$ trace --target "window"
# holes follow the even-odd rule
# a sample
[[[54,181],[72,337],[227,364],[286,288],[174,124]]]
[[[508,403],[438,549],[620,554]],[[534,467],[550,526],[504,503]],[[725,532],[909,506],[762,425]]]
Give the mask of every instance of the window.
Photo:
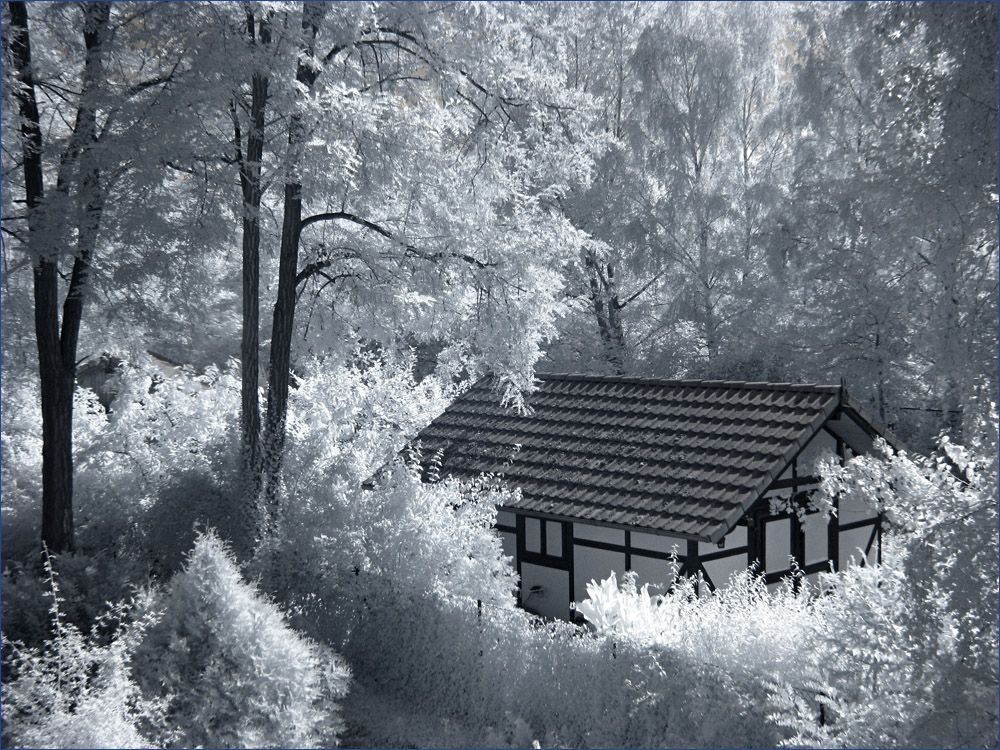
[[[529,517],[525,519],[525,548],[527,552],[542,554],[541,541],[541,523],[540,519]]]
[[[786,517],[767,521],[765,529],[766,548],[765,555],[765,568],[768,573],[783,571],[790,569],[791,541],[791,519]]]
[[[533,554],[542,555],[548,557],[562,558],[564,553],[563,544],[564,523],[531,517],[524,517],[525,552]]]
[[[558,557],[562,557],[562,524],[557,522],[550,521],[546,521],[546,554]]]

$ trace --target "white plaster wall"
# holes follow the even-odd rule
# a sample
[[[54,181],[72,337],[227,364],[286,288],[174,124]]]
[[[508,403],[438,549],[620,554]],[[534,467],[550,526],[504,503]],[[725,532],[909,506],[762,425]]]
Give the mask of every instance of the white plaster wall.
[[[867,505],[862,498],[858,497],[856,492],[849,495],[842,496],[839,501],[839,510],[838,517],[841,525],[845,525],[857,521],[876,517],[877,513],[874,509]]]
[[[499,525],[514,527],[516,526],[516,517],[514,513],[507,511],[498,511],[496,524]]]
[[[748,567],[747,554],[739,554],[733,556],[703,563],[704,569],[717,589],[724,589],[728,584],[733,574],[744,570]]]
[[[864,549],[872,532],[871,525],[859,528],[840,532],[839,547],[839,562],[840,569],[845,569],[852,558],[857,565],[865,558]],[[876,550],[877,539],[873,544],[870,562],[877,562]]]
[[[674,549],[678,555],[684,555],[686,551],[686,541],[675,537],[671,537],[639,532],[631,532],[630,538],[630,542],[633,549],[643,549],[652,550],[669,554]]]
[[[640,588],[645,584],[649,584],[649,594],[663,594],[674,580],[679,565],[675,566],[669,561],[637,555],[633,552],[631,557],[632,569],[637,575],[636,586]]]
[[[868,554],[867,559],[869,565],[873,565],[878,564],[879,542],[878,536],[876,532],[876,536],[873,541],[872,546]]]
[[[797,459],[797,472],[799,477],[819,475],[815,465],[823,457],[836,457],[836,439],[824,430],[820,430],[805,447],[800,453]]]
[[[580,545],[574,545],[574,601],[581,601],[587,598],[586,585],[592,580],[599,582],[605,579],[614,571],[620,583],[625,569],[625,554],[621,553],[591,548]]]
[[[522,566],[521,601],[525,609],[545,617],[569,619],[569,572],[527,563]],[[532,594],[531,589],[536,585],[541,587],[540,592]]]
[[[808,584],[810,594],[813,595],[820,593],[819,580],[820,573],[813,573],[805,576],[805,579]]]
[[[624,546],[624,531],[610,528],[580,523],[573,523],[573,532],[574,538],[584,539],[612,544],[616,544]]]
[[[765,568],[768,573],[784,571],[790,568],[789,556],[791,552],[791,518],[784,518],[767,522],[765,529]]]
[[[723,549],[733,549],[747,545],[747,526],[736,526],[724,538],[724,542]]]

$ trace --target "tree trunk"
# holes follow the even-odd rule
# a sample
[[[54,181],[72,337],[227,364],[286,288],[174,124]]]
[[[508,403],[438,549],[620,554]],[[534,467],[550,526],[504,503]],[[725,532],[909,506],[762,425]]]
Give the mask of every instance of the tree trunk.
[[[606,359],[618,376],[624,374],[624,354],[625,346],[623,325],[621,317],[621,304],[615,285],[613,264],[606,265],[607,273],[603,273],[596,256],[592,253],[588,252],[583,259],[589,271],[590,279],[591,302],[605,354]]]
[[[886,413],[885,372],[885,365],[882,350],[880,329],[876,326],[875,343],[877,374],[877,410],[879,419],[883,425],[887,425]]]
[[[23,147],[26,204],[28,209],[29,250],[35,257],[33,272],[36,341],[38,349],[42,422],[42,543],[55,554],[74,550],[72,501],[73,483],[72,427],[77,345],[91,260],[104,206],[99,166],[92,149],[97,140],[94,95],[103,77],[103,44],[111,12],[107,3],[89,3],[83,7],[85,55],[82,89],[72,141],[64,160],[79,159],[79,170],[76,256],[63,309],[61,330],[58,311],[59,281],[57,250],[51,242],[60,226],[74,220],[70,217],[45,217],[40,120],[32,77],[27,8],[23,2],[9,2],[12,30],[11,53],[22,86],[17,90]]]
[[[73,408],[74,374],[65,372],[62,368],[40,367],[43,450],[42,475],[42,541],[49,551],[55,553],[70,552],[74,550],[74,531],[72,502],[73,488],[72,422]],[[42,345],[38,351],[42,361]]]
[[[267,503],[272,527],[278,523],[278,488],[284,447],[288,397],[291,341],[293,332],[298,248],[301,218],[301,184],[285,184],[284,211],[279,260],[278,288],[273,315],[264,452]]]
[[[701,307],[703,332],[707,353],[708,364],[712,363],[717,359],[718,349],[718,321],[715,315],[714,305],[711,298],[711,270],[709,244],[709,226],[706,220],[700,220],[699,225],[699,235],[698,239],[699,255],[699,292]]]
[[[280,526],[279,484],[284,449],[289,385],[291,340],[293,333],[299,240],[301,229],[302,188],[298,181],[291,180],[285,183],[283,220],[279,258],[278,287],[273,316],[268,387],[268,401],[264,429],[263,460],[266,498],[270,524],[269,533],[273,536]],[[305,92],[311,90],[318,75],[318,68],[308,64],[314,57],[319,23],[325,10],[322,3],[304,3],[302,11],[302,36],[296,79]],[[292,114],[289,126],[289,174],[294,175],[300,167],[301,149],[305,139],[301,110]]]
[[[941,285],[939,300],[935,306],[939,317],[938,328],[942,334],[938,360],[947,364],[943,369],[942,422],[948,434],[958,440],[974,439],[975,435],[963,435],[963,427],[968,426],[963,421],[963,409],[970,391],[968,363],[971,359],[969,335],[972,326],[963,321],[961,306],[960,275],[958,256],[960,248],[957,242],[939,239],[937,271]]]
[[[607,298],[608,304],[607,311],[608,329],[610,336],[609,358],[617,374],[624,375],[625,338],[621,314],[622,305],[618,294],[613,263],[608,263],[606,267],[607,273]]]
[[[245,153],[242,149],[237,114],[233,113],[242,196],[242,297],[241,376],[241,504],[244,514],[245,540],[252,548],[262,533],[263,515],[259,506],[261,486],[261,434],[259,392],[259,276],[260,208],[263,191],[261,177],[266,108],[269,80],[259,71],[254,71],[251,82],[250,128],[247,136]],[[255,20],[252,10],[247,10],[247,28],[250,44],[269,45],[270,35],[266,20],[261,20],[259,38],[255,33]]]

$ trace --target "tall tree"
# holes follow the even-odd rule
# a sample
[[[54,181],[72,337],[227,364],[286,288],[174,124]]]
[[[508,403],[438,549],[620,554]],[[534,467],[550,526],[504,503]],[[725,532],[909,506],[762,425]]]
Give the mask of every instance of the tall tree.
[[[249,540],[259,535],[261,510],[258,506],[261,484],[262,459],[259,390],[259,338],[261,205],[264,189],[262,174],[269,76],[261,58],[271,43],[270,19],[266,16],[259,17],[255,8],[247,2],[243,7],[247,44],[256,55],[251,55],[253,67],[250,79],[250,102],[245,104],[234,94],[231,104],[235,158],[239,173],[241,192],[242,253],[241,380],[241,498],[246,519],[244,532]],[[244,141],[241,122],[237,109],[238,103],[246,109],[247,133]]]
[[[282,215],[276,274],[261,276],[275,296],[271,325],[266,412],[260,431],[261,485],[246,484],[248,497],[263,492],[267,527],[280,523],[280,481],[296,336],[314,357],[366,342],[396,347],[455,336],[455,328],[464,326],[466,344],[443,356],[486,361],[512,385],[511,394],[530,388],[530,369],[557,305],[559,256],[538,251],[545,246],[572,249],[578,238],[561,219],[553,198],[569,181],[589,179],[589,143],[570,143],[585,112],[548,74],[548,63],[556,53],[538,40],[537,10],[383,3],[370,6],[283,5],[268,25],[272,36],[261,75],[269,79],[267,109],[278,114],[263,155],[284,187],[277,210]],[[248,163],[254,86],[242,86],[234,112],[242,146],[236,161]],[[253,457],[253,386],[244,379],[243,456]],[[473,15],[486,24],[481,38],[470,39],[464,30]],[[255,348],[247,338],[243,357],[246,376]],[[507,75],[512,58],[524,67],[517,77]],[[242,170],[241,179],[251,184],[261,177]],[[308,301],[308,315],[300,320],[296,308]],[[253,283],[248,281],[244,301],[253,299]],[[250,280],[253,269],[245,265],[243,279]],[[252,232],[244,226],[244,239],[249,245]]]
[[[956,431],[963,403],[972,398],[977,377],[992,358],[980,311],[995,309],[996,268],[996,25],[982,22],[991,11],[987,4],[941,7],[907,3],[887,6],[865,4],[802,9],[799,16],[804,29],[795,79],[800,93],[797,193],[801,199],[797,230],[811,251],[802,257],[801,287],[810,289],[816,326],[809,329],[822,344],[820,369],[837,369],[869,391],[873,409],[890,424],[905,420],[915,430],[914,412],[927,408],[950,418],[950,428]]]
[[[783,13],[774,6],[711,5],[707,6],[598,4],[587,8],[594,17],[572,41],[568,82],[583,87],[601,103],[609,145],[589,193],[567,200],[572,220],[593,237],[580,263],[577,293],[587,299],[592,338],[597,333],[606,365],[618,371],[682,373],[700,369],[721,376],[748,354],[749,333],[769,320],[761,308],[771,284],[768,247],[772,244],[785,131],[777,114]],[[572,356],[575,362],[587,361],[587,346],[578,344]],[[729,347],[729,332],[739,330],[740,345]]]
[[[32,61],[27,6],[22,2],[8,3],[11,36],[9,46],[20,83],[16,92],[21,118],[25,202],[28,212],[27,242],[33,259],[35,326],[38,355],[43,436],[42,503],[42,542],[55,553],[74,550],[72,498],[73,484],[72,423],[78,339],[84,304],[105,199],[99,162],[95,157],[97,108],[104,77],[104,50],[109,18],[109,3],[86,3],[82,8],[81,28],[85,51],[80,92],[71,135],[61,156],[55,191],[58,200],[46,205],[43,169],[43,141]],[[70,281],[63,301],[62,320],[59,314],[59,261],[64,252],[61,222],[76,227]],[[74,190],[76,201],[70,200],[70,190]]]
[[[108,313],[86,305],[97,284],[102,294],[123,299],[144,297],[146,280],[160,273],[160,259],[176,257],[174,245],[200,229],[201,210],[190,202],[194,194],[204,198],[203,186],[188,178],[195,172],[193,150],[199,148],[197,110],[191,106],[203,93],[195,77],[179,82],[191,70],[191,40],[201,29],[180,24],[178,8],[101,3],[31,5],[15,2],[4,5],[3,48],[12,65],[5,67],[4,93],[17,103],[20,156],[4,148],[4,232],[32,269],[33,307],[42,418],[42,539],[53,552],[73,550],[73,397],[81,341],[89,335],[83,313]],[[169,202],[164,187],[171,174],[183,175],[171,183]],[[178,217],[180,205],[192,209],[185,221]],[[23,195],[23,214],[10,195]],[[18,272],[10,270],[4,284],[12,284]]]
[[[323,4],[303,3],[301,14],[301,40],[298,52],[295,79],[298,86],[298,97],[288,117],[288,156],[287,177],[284,186],[283,217],[280,241],[277,293],[274,305],[268,381],[268,398],[263,440],[263,454],[268,505],[272,519],[276,519],[279,510],[277,492],[285,440],[291,354],[298,270],[299,243],[302,225],[302,187],[300,173],[303,148],[307,134],[303,111],[305,98],[310,94],[321,69],[321,62],[316,59],[317,35],[326,8]]]

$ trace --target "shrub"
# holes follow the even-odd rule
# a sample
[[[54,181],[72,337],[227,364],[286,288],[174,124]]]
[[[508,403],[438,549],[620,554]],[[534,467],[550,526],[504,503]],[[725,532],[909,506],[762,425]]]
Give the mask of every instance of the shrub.
[[[123,600],[152,573],[166,575],[180,567],[195,538],[194,523],[211,524],[223,535],[233,534],[226,524],[236,517],[226,487],[234,485],[236,451],[232,443],[239,396],[239,382],[227,373],[211,370],[203,377],[186,375],[164,381],[158,370],[150,364],[122,367],[121,387],[108,415],[91,390],[79,387],[74,394],[74,510],[76,554],[53,558],[64,600],[62,615],[86,633],[107,602]],[[50,636],[44,582],[38,575],[38,547],[40,535],[41,416],[37,401],[37,377],[11,378],[4,372],[0,442],[2,457],[2,595],[4,630],[8,637],[36,646]]]
[[[149,363],[122,367],[121,386],[109,414],[88,414],[82,429],[76,429],[76,478],[74,496],[78,530],[78,548],[111,550],[143,560],[155,573],[170,574],[179,568],[194,541],[194,523],[212,526],[222,538],[234,539],[235,494],[224,489],[235,486],[238,450],[235,440],[240,386],[235,373],[210,368],[201,377],[187,371],[165,380],[156,367]]]
[[[145,569],[136,558],[108,554],[80,552],[76,554],[52,555],[47,564],[58,576],[60,595],[60,614],[64,622],[71,624],[83,632],[89,632],[106,611],[108,602],[122,601],[130,597],[138,584],[146,580]],[[27,561],[6,561],[0,589],[3,611],[3,631],[9,638],[35,647],[54,635],[49,601],[47,576],[39,570],[37,550]]]
[[[346,694],[349,672],[332,652],[295,632],[286,623],[281,611],[242,580],[232,555],[212,533],[199,534],[183,571],[173,577],[162,600],[163,617],[149,632],[134,656],[143,691],[160,696],[166,704],[166,727],[157,740],[167,745],[185,747],[302,747],[334,744],[343,728],[336,701]]]
[[[820,728],[800,721],[797,725],[802,743],[851,745],[869,743],[928,746],[996,746],[998,734],[998,560],[1000,556],[997,496],[998,417],[995,404],[986,404],[978,423],[969,426],[970,445],[962,447],[941,439],[942,454],[928,459],[899,455],[855,458],[844,467],[828,466],[822,490],[830,494],[851,493],[864,498],[886,513],[897,532],[886,547],[894,553],[878,573],[860,573],[839,587],[844,609],[838,621],[845,627],[847,614],[853,617],[851,646],[870,662],[856,673],[853,689],[835,672],[821,671],[825,693],[836,696],[835,720]],[[880,736],[872,732],[881,726],[886,731]],[[833,612],[827,616],[838,626]]]
[[[906,583],[901,549],[898,540],[886,540],[882,566],[863,567],[852,565],[840,573],[820,576],[825,595],[810,603],[809,612],[798,643],[800,665],[793,675],[776,674],[771,699],[775,707],[774,720],[794,733],[786,743],[794,747],[906,747],[916,721],[930,709],[931,690],[935,680],[932,665],[920,658],[919,630],[914,628],[915,601]]]
[[[416,717],[407,734],[386,740],[420,746],[521,747],[535,739],[543,746],[578,747],[774,747],[784,735],[767,720],[766,689],[759,679],[755,684],[676,650],[654,648],[623,635],[591,635],[566,622],[546,623],[520,609],[491,607],[463,597],[424,594],[397,600],[373,599],[358,613],[357,636],[350,639],[344,650],[365,688],[390,699]]]
[[[131,652],[152,620],[151,615],[126,623],[131,607],[120,605],[113,608],[86,638],[76,626],[65,622],[61,609],[63,600],[50,562],[47,567],[50,585],[52,639],[37,649],[2,637],[7,662],[4,667],[14,676],[4,683],[3,716],[4,746],[85,748],[110,747],[152,747],[140,729],[155,720],[161,710],[159,702],[145,698],[131,678],[129,666]]]
[[[770,593],[760,577],[748,569],[733,575],[725,588],[709,592],[703,584],[697,594],[695,579],[680,579],[668,594],[651,596],[645,586],[637,590],[632,576],[628,573],[619,587],[613,573],[608,580],[587,584],[588,598],[576,606],[600,632],[627,637],[654,649],[674,652],[754,681],[768,675],[782,675],[791,682],[801,681],[808,672],[800,647],[812,621],[809,587],[803,579],[797,592],[790,581]]]
[[[767,720],[766,691],[761,681],[750,683],[713,663],[679,650],[652,649],[636,639],[621,635],[591,636],[569,623],[546,623],[516,607],[511,591],[514,573],[491,527],[496,504],[511,500],[490,483],[423,482],[404,465],[397,465],[378,489],[353,495],[342,511],[344,538],[353,538],[353,545],[338,545],[336,527],[328,528],[326,578],[308,584],[317,596],[303,605],[310,621],[325,629],[323,638],[343,637],[338,647],[348,659],[364,694],[376,695],[409,720],[395,725],[396,735],[379,737],[386,744],[453,746],[523,746],[535,739],[544,745],[579,746],[774,746],[783,736]],[[358,714],[355,721],[376,723],[366,728],[373,736],[384,730],[380,719]],[[715,712],[720,719],[706,722],[707,712]]]

